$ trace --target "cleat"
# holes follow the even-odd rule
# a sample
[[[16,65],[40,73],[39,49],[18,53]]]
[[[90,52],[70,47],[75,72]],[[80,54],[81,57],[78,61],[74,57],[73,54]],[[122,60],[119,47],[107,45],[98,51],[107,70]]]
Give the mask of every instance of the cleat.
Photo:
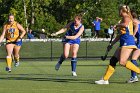
[[[11,72],[11,68],[6,67],[6,71]]]
[[[55,67],[55,71],[56,69],[58,71],[61,65],[60,63],[57,63]]]
[[[17,67],[19,66],[19,62],[15,62],[14,66]]]
[[[95,81],[95,84],[109,84],[109,81],[107,80],[100,79],[102,80]]]
[[[134,83],[139,81],[137,76],[134,77],[136,78],[132,77],[127,81],[125,82],[130,83]]]
[[[72,71],[72,76],[77,76],[76,72]]]

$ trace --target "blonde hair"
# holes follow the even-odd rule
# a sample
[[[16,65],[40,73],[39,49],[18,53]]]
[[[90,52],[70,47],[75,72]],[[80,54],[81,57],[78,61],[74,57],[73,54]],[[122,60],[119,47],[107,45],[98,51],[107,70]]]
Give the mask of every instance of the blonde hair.
[[[119,9],[119,11],[121,11],[127,13],[132,20],[133,20],[133,18],[131,14],[131,10],[130,10],[129,6],[125,5],[121,5]]]

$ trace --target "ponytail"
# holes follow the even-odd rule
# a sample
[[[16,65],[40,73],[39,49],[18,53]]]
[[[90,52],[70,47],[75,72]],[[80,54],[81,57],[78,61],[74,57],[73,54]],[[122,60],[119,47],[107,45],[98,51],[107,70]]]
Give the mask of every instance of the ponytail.
[[[122,12],[126,12],[129,16],[132,21],[133,19],[133,17],[130,10],[129,6],[125,5],[120,6],[120,9]]]

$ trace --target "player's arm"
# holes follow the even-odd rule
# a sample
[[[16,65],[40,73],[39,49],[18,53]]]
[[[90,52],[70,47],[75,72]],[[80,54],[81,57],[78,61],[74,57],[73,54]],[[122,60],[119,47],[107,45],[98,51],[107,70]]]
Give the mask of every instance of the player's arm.
[[[3,31],[0,37],[0,44],[3,40],[6,32],[6,26],[4,26],[3,29]]]
[[[94,20],[92,23],[93,26],[95,26]]]
[[[135,36],[138,30],[138,22],[135,18],[133,21],[134,27],[134,34],[133,35]]]
[[[97,17],[101,22],[103,19],[99,17]]]
[[[67,29],[68,28],[64,27],[63,28],[58,31],[59,32],[57,32],[53,34],[57,35],[61,34],[67,31]]]
[[[64,27],[58,31],[54,33],[51,34],[51,36],[58,36],[56,35],[61,34],[67,31],[67,29],[69,29],[71,24],[73,23],[71,22],[69,23]]]
[[[25,29],[19,24],[17,24],[18,29],[21,31],[21,36],[20,34],[19,38],[22,39],[26,33]]]
[[[119,35],[117,36],[116,37],[108,46],[107,49],[109,52],[111,50],[113,45],[118,41],[119,41],[120,37],[120,35]]]
[[[66,36],[67,39],[69,39],[73,40],[81,36],[84,30],[84,26],[82,26],[77,34],[73,36]]]

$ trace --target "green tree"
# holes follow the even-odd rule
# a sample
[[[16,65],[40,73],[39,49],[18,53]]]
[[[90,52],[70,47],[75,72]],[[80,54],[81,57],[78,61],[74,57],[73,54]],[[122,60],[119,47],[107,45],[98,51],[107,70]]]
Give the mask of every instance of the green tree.
[[[111,24],[115,24],[119,19],[118,12],[118,8],[120,4],[125,4],[130,6],[130,8],[136,10],[139,15],[140,13],[140,0],[24,0],[27,11],[26,10],[27,14],[28,26],[34,30],[39,30],[39,31],[43,28],[45,29],[47,33],[51,33],[56,31],[63,27],[65,25],[72,20],[76,13],[85,13],[84,17],[83,15],[83,23],[86,29],[87,28],[92,28],[92,24],[91,22],[98,16],[103,18],[103,21],[101,25],[102,29],[102,36],[103,34],[103,30],[104,28],[108,28]],[[12,13],[15,15],[15,19],[25,27],[26,26],[25,24],[24,5],[22,1],[23,0],[0,0],[0,24],[1,28],[4,22],[6,22],[8,14],[11,13]]]

